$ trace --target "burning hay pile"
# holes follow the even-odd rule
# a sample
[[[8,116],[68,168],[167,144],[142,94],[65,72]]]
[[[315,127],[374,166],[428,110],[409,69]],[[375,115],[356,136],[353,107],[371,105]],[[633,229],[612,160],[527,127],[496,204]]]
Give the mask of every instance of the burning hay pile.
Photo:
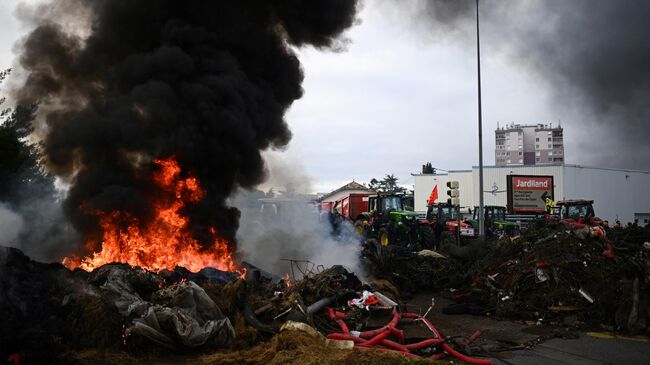
[[[602,236],[603,230],[587,228],[567,231],[563,229],[544,228],[530,231],[520,237],[492,242],[488,245],[488,253],[480,263],[480,268],[468,290],[454,292],[453,297],[459,304],[446,309],[451,313],[457,312],[492,313],[499,317],[524,319],[540,323],[586,323],[592,325],[605,325],[623,330],[636,331],[647,328],[649,294],[648,289],[650,270],[650,249],[643,247],[643,241],[630,239],[630,233],[610,232],[609,239]]]

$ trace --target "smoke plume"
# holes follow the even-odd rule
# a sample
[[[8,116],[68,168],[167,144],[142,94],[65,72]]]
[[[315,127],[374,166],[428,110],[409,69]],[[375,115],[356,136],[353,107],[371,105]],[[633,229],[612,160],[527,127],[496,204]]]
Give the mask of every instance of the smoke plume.
[[[363,278],[364,271],[359,258],[361,248],[359,237],[355,235],[352,224],[346,221],[340,222],[339,229],[335,230],[331,223],[327,214],[318,210],[311,194],[311,179],[299,162],[284,155],[280,156],[276,153],[266,153],[264,157],[267,162],[270,174],[267,182],[261,187],[267,189],[267,194],[260,191],[239,191],[233,198],[231,203],[242,211],[241,221],[242,226],[237,235],[238,249],[243,259],[277,275],[292,272],[291,264],[287,259],[310,261],[294,264],[293,272],[300,278],[300,270],[310,269],[317,270],[317,266],[328,267],[341,264]]]
[[[646,142],[650,136],[650,37],[650,3],[636,0],[551,0],[515,1],[481,0],[481,30],[484,56],[505,55],[516,65],[522,65],[540,77],[554,93],[556,105],[575,112],[573,123],[579,124],[583,135],[574,138],[589,138],[584,147],[585,160],[590,158],[601,165],[650,169],[650,145]],[[425,19],[418,29],[430,39],[447,42],[475,42],[476,0],[415,0],[398,5],[409,13],[407,18]],[[605,130],[604,138],[593,139],[593,129]]]
[[[136,217],[143,225],[151,218],[153,197],[164,193],[151,181],[156,169],[155,159],[174,158],[181,166],[183,174],[197,177],[206,195],[203,200],[185,207],[193,236],[200,242],[214,242],[215,236],[234,242],[240,212],[226,204],[226,199],[239,187],[250,188],[265,180],[265,170],[261,150],[286,146],[292,136],[283,116],[292,102],[301,97],[303,76],[299,61],[291,47],[312,46],[324,49],[338,49],[340,34],[355,22],[356,0],[241,0],[237,1],[113,0],[56,0],[32,10],[23,8],[20,12],[25,21],[33,24],[34,30],[23,40],[19,62],[27,73],[25,84],[14,96],[19,103],[40,103],[39,118],[46,126],[43,148],[46,169],[71,184],[63,207],[73,226],[87,237],[101,234],[97,218],[89,211],[120,211]]]

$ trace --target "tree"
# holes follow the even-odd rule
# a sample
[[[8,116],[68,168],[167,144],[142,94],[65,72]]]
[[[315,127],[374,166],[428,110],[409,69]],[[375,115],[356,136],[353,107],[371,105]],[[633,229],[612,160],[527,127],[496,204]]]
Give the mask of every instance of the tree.
[[[368,187],[371,189],[387,193],[394,193],[403,191],[402,187],[398,186],[398,182],[399,178],[398,178],[392,174],[387,174],[382,180],[378,180],[374,178],[369,181]]]
[[[388,174],[381,180],[380,185],[380,189],[385,192],[390,193],[401,191],[401,189],[397,184],[397,183],[399,179],[392,174]]]
[[[32,198],[35,191],[54,194],[53,177],[42,170],[39,163],[41,155],[39,145],[28,143],[27,138],[33,131],[32,123],[37,107],[36,105],[20,105],[12,109],[3,109],[0,113],[0,200],[17,206],[22,200]],[[10,70],[0,71],[0,83],[9,74]],[[0,99],[0,106],[5,100]]]
[[[374,190],[378,190],[379,188],[379,181],[377,179],[373,178],[369,181],[368,188]]]

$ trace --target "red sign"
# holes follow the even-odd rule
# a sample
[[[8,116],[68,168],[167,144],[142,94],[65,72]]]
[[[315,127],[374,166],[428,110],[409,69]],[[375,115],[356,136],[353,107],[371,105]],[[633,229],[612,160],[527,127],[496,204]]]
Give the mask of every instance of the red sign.
[[[508,175],[508,202],[509,210],[514,213],[541,213],[545,212],[546,200],[548,198],[554,199],[554,189],[553,176],[536,176]]]
[[[547,190],[552,189],[552,178],[544,177],[537,177],[529,176],[525,177],[519,176],[513,176],[513,190]]]

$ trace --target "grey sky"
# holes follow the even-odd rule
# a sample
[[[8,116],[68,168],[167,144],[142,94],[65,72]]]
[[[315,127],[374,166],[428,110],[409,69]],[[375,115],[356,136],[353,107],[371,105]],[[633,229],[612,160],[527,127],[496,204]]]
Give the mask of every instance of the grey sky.
[[[339,54],[324,54],[310,48],[300,52],[306,75],[304,98],[294,105],[288,116],[295,137],[287,153],[301,155],[310,175],[314,176],[316,189],[324,190],[353,179],[364,182],[387,173],[394,173],[406,184],[412,184],[410,173],[419,171],[421,164],[430,160],[434,166],[445,169],[467,169],[478,162],[475,48],[462,43],[434,42],[390,13],[391,9],[368,1],[361,14],[362,24],[352,29],[348,35],[352,41],[347,52]],[[579,161],[575,155],[574,134],[562,111],[549,107],[548,95],[534,75],[526,74],[524,69],[511,65],[485,47],[483,51],[484,133],[484,156],[486,163],[494,164],[494,131],[497,121],[531,123],[563,121],[567,137],[566,154],[570,162]]]
[[[423,163],[429,161],[436,167],[444,169],[467,169],[478,162],[475,46],[471,43],[450,40],[436,41],[419,27],[395,13],[395,8],[367,0],[360,15],[361,23],[346,34],[351,41],[346,52],[324,53],[310,48],[298,50],[305,72],[304,97],[296,102],[286,116],[293,133],[293,139],[284,155],[298,170],[301,163],[312,180],[312,190],[327,191],[354,179],[362,183],[390,172],[396,174],[404,185],[412,184],[410,173],[418,172]],[[486,164],[494,164],[494,130],[498,122],[539,123],[562,121],[565,132],[566,158],[568,163],[599,164],[587,151],[592,140],[605,134],[594,129],[586,132],[582,126],[586,115],[575,105],[563,105],[553,101],[544,80],[527,68],[513,62],[500,51],[483,43],[484,157]],[[12,61],[11,48],[19,33],[17,23],[10,15],[18,0],[3,0],[0,4],[0,66],[9,67]],[[481,25],[488,34],[499,26],[486,22]],[[616,143],[607,141],[605,148],[616,148]]]

